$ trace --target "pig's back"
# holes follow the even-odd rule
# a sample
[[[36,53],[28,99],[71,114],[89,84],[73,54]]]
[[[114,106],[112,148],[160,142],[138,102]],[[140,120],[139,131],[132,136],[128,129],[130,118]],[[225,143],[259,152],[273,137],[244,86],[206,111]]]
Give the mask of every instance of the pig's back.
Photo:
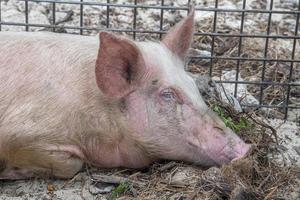
[[[49,78],[49,74],[62,76],[71,71],[76,74],[76,68],[80,68],[87,62],[95,62],[98,48],[98,42],[96,37],[90,37],[42,32],[33,33],[17,32],[0,32],[0,51],[1,55],[0,60],[0,65],[1,75],[8,74],[16,76],[31,76],[29,77],[37,76],[37,78],[45,80]]]
[[[94,92],[90,90],[95,81],[94,72],[95,62],[98,50],[98,44],[97,37],[89,37],[39,32],[40,33],[24,33],[0,32],[0,113],[1,119],[0,134],[1,136],[1,129],[13,129],[17,131],[23,131],[34,128],[40,129],[52,125],[57,125],[68,112],[76,107],[80,106],[85,91]],[[38,127],[36,123],[40,123]]]

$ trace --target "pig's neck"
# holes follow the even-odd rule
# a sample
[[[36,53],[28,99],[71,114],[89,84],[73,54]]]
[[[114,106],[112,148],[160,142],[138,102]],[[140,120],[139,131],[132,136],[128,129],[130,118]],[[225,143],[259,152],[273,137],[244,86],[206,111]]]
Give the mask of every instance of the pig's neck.
[[[80,127],[76,128],[77,130],[81,130],[79,134],[77,131],[77,141],[85,156],[86,161],[100,167],[121,167],[119,166],[137,168],[145,166],[151,163],[153,160],[146,152],[133,131],[129,129],[123,112],[121,111],[119,102],[112,102],[101,99],[101,107],[98,111],[94,109],[100,106],[95,106],[85,108],[83,112],[85,116],[78,116],[80,123]],[[99,98],[98,100],[98,105],[99,105]]]

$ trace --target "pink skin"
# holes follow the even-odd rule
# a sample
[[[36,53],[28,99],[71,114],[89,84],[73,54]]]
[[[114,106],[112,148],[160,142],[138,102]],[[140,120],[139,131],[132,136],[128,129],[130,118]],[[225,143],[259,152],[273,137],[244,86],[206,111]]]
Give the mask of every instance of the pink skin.
[[[249,151],[251,146],[245,143],[235,134],[221,122],[219,118],[210,110],[205,113],[201,113],[201,111],[196,109],[187,99],[182,100],[174,99],[170,102],[164,103],[156,90],[151,98],[140,95],[136,92],[129,95],[128,99],[129,105],[128,122],[138,135],[136,136],[142,138],[152,145],[150,151],[155,152],[155,157],[162,159],[177,160],[181,160],[198,164],[204,166],[212,166],[225,164],[237,159],[244,157]],[[182,110],[180,114],[183,117],[177,118],[174,107],[179,105]],[[139,163],[135,162],[133,167],[148,164],[146,163]],[[168,122],[172,122],[171,126]],[[152,102],[154,98],[156,101]],[[176,125],[177,122],[180,126]]]

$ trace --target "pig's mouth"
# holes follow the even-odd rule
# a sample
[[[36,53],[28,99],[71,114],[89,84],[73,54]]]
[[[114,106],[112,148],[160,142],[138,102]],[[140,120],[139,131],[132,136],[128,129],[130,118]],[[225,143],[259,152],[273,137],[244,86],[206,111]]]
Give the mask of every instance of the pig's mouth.
[[[224,145],[219,149],[218,150],[210,148],[209,147],[208,152],[207,154],[210,159],[219,166],[223,164],[227,164],[233,161],[235,161],[243,158],[247,156],[251,150],[251,145],[247,144],[246,144],[242,141],[239,142],[239,143],[233,146],[233,145],[229,143]]]

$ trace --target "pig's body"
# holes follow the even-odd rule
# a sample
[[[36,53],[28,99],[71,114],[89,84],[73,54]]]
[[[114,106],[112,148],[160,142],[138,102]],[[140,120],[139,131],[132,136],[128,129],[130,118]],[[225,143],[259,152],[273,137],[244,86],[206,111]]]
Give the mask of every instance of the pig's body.
[[[165,36],[163,43],[146,42],[138,43],[106,33],[100,34],[100,48],[98,38],[48,33],[0,33],[0,179],[14,179],[45,175],[53,175],[57,177],[70,177],[80,170],[85,161],[99,167],[141,167],[160,159],[171,159],[192,162],[207,166],[223,164],[244,156],[250,147],[244,143],[213,114],[204,103],[194,82],[184,71],[183,62],[192,38],[193,14],[190,15]]]
[[[97,56],[98,46],[97,38],[91,37],[87,37],[59,35],[50,33],[9,33],[2,32],[0,35],[0,50],[1,54],[0,61],[0,114],[1,118],[0,125],[0,156],[6,163],[6,169],[8,169],[12,159],[13,165],[19,166],[18,162],[22,162],[20,166],[32,165],[32,161],[36,163],[38,168],[48,167],[47,162],[55,167],[64,169],[62,176],[66,175],[70,172],[72,174],[81,167],[81,161],[75,159],[70,162],[77,162],[78,168],[73,169],[69,169],[66,163],[68,155],[62,155],[62,160],[57,159],[58,155],[53,156],[54,161],[50,161],[52,151],[47,151],[54,147],[51,145],[65,144],[67,148],[73,147],[67,145],[78,145],[79,138],[74,138],[78,132],[84,131],[81,126],[89,126],[86,124],[82,124],[85,118],[89,118],[89,122],[95,126],[101,126],[108,124],[111,119],[105,101],[96,85],[94,69]],[[95,118],[95,114],[101,112],[100,118]],[[101,130],[101,127],[96,130]],[[26,162],[26,157],[29,157]]]
[[[129,155],[125,155],[126,159],[120,159],[118,153],[111,151],[109,147],[126,135],[126,149],[130,149],[135,140],[122,124],[123,121],[121,111],[115,106],[116,102],[109,98],[105,98],[96,85],[95,66],[99,45],[98,38],[48,33],[23,33],[1,32],[0,49],[1,55],[12,55],[0,57],[0,78],[1,82],[0,89],[0,111],[1,115],[0,136],[0,156],[6,163],[6,169],[10,169],[10,165],[20,168],[33,168],[38,171],[52,173],[56,176],[65,177],[71,176],[80,169],[83,161],[91,162],[101,167],[131,166],[136,167],[143,166],[149,163],[146,155],[142,155],[139,165],[139,149],[132,149]],[[96,145],[104,145],[95,147],[91,144],[97,140],[103,140]],[[10,170],[9,175],[1,175],[5,178],[12,175]],[[101,152],[101,159],[96,155]],[[32,174],[25,171],[25,176]],[[24,174],[18,170],[17,175]],[[11,160],[15,163],[10,164]]]

